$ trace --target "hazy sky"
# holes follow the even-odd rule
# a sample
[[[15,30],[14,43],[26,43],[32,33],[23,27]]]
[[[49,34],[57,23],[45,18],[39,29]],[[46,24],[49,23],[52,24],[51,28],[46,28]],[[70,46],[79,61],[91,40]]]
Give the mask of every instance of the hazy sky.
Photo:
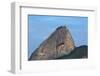
[[[75,46],[88,45],[88,40],[87,42],[88,38],[88,17],[71,16],[43,16],[29,15],[28,18],[28,57],[30,57],[31,53],[47,38],[48,38],[48,35],[49,37],[51,33],[56,30],[57,27],[61,26],[66,25],[66,26],[69,30],[74,40],[75,44]]]

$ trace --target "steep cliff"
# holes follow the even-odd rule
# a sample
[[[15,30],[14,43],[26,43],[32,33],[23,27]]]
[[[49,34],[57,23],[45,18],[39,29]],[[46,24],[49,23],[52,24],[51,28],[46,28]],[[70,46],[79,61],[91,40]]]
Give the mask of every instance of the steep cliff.
[[[67,55],[75,48],[74,42],[70,32],[69,31],[66,26],[61,26],[57,28],[46,40],[42,42],[39,46],[31,55],[29,59],[30,60],[48,60],[57,58],[62,56]]]

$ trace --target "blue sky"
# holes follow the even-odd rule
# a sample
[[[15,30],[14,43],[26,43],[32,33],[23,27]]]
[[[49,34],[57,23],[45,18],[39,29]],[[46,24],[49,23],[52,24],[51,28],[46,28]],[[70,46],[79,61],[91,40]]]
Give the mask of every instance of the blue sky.
[[[49,37],[51,33],[56,30],[57,27],[62,26],[66,26],[69,30],[74,40],[75,44],[75,46],[88,45],[88,40],[87,42],[88,38],[88,17],[71,16],[45,16],[33,15],[29,15],[28,18],[28,57],[30,57],[31,53],[47,38],[48,38],[48,35]]]

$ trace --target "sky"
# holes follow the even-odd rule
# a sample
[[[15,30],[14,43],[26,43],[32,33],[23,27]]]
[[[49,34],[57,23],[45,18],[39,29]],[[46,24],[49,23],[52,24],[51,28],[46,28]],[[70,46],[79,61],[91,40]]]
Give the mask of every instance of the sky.
[[[30,56],[41,43],[47,38],[49,37],[47,36],[50,36],[52,32],[56,30],[57,27],[62,26],[66,26],[69,30],[71,34],[75,44],[75,46],[78,46],[76,47],[83,45],[88,45],[88,40],[87,42],[88,38],[88,17],[72,16],[52,16],[48,15],[50,16],[36,15],[29,15],[28,18],[28,59]]]

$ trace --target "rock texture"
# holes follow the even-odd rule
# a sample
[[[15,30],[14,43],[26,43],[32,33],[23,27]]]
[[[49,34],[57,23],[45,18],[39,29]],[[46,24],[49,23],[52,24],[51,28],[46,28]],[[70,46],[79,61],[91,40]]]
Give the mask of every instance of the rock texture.
[[[42,42],[38,48],[33,52],[29,59],[30,60],[47,60],[54,59],[60,57],[64,55],[68,55],[75,47],[74,42],[71,35],[69,31],[66,27],[67,26],[61,26],[57,28],[46,40]]]

